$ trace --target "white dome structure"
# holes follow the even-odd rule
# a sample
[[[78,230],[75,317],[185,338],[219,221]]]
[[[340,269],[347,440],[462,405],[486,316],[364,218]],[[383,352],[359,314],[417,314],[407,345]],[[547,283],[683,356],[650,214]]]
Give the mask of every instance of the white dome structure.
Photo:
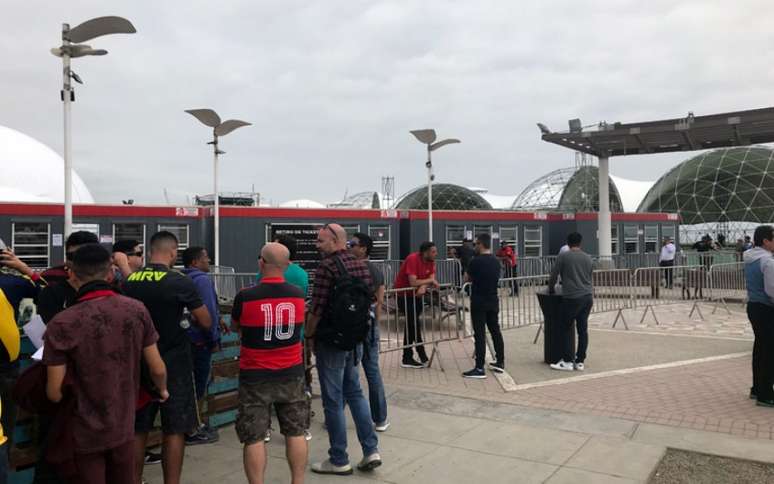
[[[284,208],[326,208],[324,204],[312,200],[304,199],[295,199],[284,202],[278,206]]]
[[[64,159],[49,147],[29,136],[8,127],[0,126],[0,190],[0,202],[64,203]],[[82,179],[73,171],[73,204],[94,204],[94,199]]]

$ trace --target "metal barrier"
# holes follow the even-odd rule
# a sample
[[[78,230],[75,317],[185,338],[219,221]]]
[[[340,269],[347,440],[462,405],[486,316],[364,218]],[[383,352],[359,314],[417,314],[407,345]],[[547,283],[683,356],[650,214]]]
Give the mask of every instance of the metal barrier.
[[[519,276],[527,277],[550,274],[551,270],[555,263],[557,256],[545,256],[541,257],[524,257],[517,259],[517,272]]]
[[[447,284],[458,288],[462,286],[464,281],[463,282],[462,265],[458,259],[445,259],[441,260],[436,260],[436,278],[439,283],[443,285]]]
[[[431,289],[417,297],[414,288],[389,289],[385,292],[383,308],[380,318],[380,353],[422,347],[429,344],[432,348],[428,366],[432,365],[438,352],[438,343],[461,338],[462,320],[462,307],[458,288],[446,283],[438,289]]]
[[[255,286],[256,282],[256,273],[210,273],[210,277],[212,277],[218,297],[221,303],[230,304],[238,292],[247,287]]]
[[[705,299],[705,292],[709,297],[709,288],[708,269],[702,265],[678,266],[636,269],[632,275],[630,286],[631,288],[633,308],[644,306],[644,311],[640,321],[641,325],[649,311],[658,324],[660,324],[654,310],[653,306],[693,300],[694,304],[689,314],[689,318],[696,312],[703,318],[698,302]]]
[[[719,305],[722,305],[730,316],[731,312],[728,306],[728,302],[738,302],[745,305],[747,298],[747,294],[746,281],[743,262],[727,263],[715,264],[710,267],[709,273],[710,301],[714,302],[712,313],[714,315]]]
[[[631,289],[632,271],[628,269],[610,269],[606,270],[596,270],[592,272],[592,280],[594,304],[592,308],[592,313],[601,313],[611,311],[618,311],[611,327],[615,327],[619,319],[623,322],[624,326],[628,331],[628,325],[623,314],[623,310],[632,308],[632,293]]]

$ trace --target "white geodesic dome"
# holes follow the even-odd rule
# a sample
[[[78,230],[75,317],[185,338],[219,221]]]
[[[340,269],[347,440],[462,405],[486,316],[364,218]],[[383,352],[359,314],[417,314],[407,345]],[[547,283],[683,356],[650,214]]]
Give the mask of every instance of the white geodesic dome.
[[[8,127],[0,126],[0,202],[33,203],[64,203],[64,162],[62,157],[49,147],[27,135]],[[73,171],[73,204],[94,204],[94,199],[82,179]]]

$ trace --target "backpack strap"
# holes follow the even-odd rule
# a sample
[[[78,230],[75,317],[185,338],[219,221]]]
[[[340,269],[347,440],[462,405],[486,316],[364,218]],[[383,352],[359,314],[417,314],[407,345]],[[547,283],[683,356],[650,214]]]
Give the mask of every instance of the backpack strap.
[[[348,276],[349,274],[339,255],[335,255],[334,257],[336,265],[339,271],[339,277]]]

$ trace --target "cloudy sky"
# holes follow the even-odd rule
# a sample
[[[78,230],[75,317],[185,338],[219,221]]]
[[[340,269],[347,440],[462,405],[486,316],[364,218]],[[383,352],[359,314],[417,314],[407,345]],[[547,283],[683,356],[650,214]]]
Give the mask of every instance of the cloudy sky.
[[[449,1],[261,0],[125,2],[28,0],[3,4],[3,29],[0,33],[0,122],[62,151],[61,62],[47,51],[60,43],[61,22],[76,24],[93,16],[122,15],[134,22],[138,34],[95,38],[90,45],[111,51],[107,57],[76,59],[73,67],[87,85],[77,87],[73,116],[74,164],[98,201],[162,202],[165,187],[173,203],[183,203],[188,195],[211,192],[211,161],[208,130],[182,111],[189,108],[212,107],[225,119],[235,117],[255,124],[222,138],[222,191],[256,191],[275,203],[302,197],[328,202],[357,191],[379,189],[381,175],[395,176],[398,195],[424,180],[423,149],[407,131],[433,126],[441,137],[459,137],[463,144],[443,148],[434,156],[438,181],[485,187],[495,194],[519,193],[534,177],[573,164],[572,152],[539,140],[538,120],[554,130],[565,130],[569,118],[580,117],[584,123],[625,122],[771,106],[774,81],[774,3],[770,0],[643,1],[639,0]],[[613,159],[611,173],[635,179],[654,179],[685,157],[678,154]]]

